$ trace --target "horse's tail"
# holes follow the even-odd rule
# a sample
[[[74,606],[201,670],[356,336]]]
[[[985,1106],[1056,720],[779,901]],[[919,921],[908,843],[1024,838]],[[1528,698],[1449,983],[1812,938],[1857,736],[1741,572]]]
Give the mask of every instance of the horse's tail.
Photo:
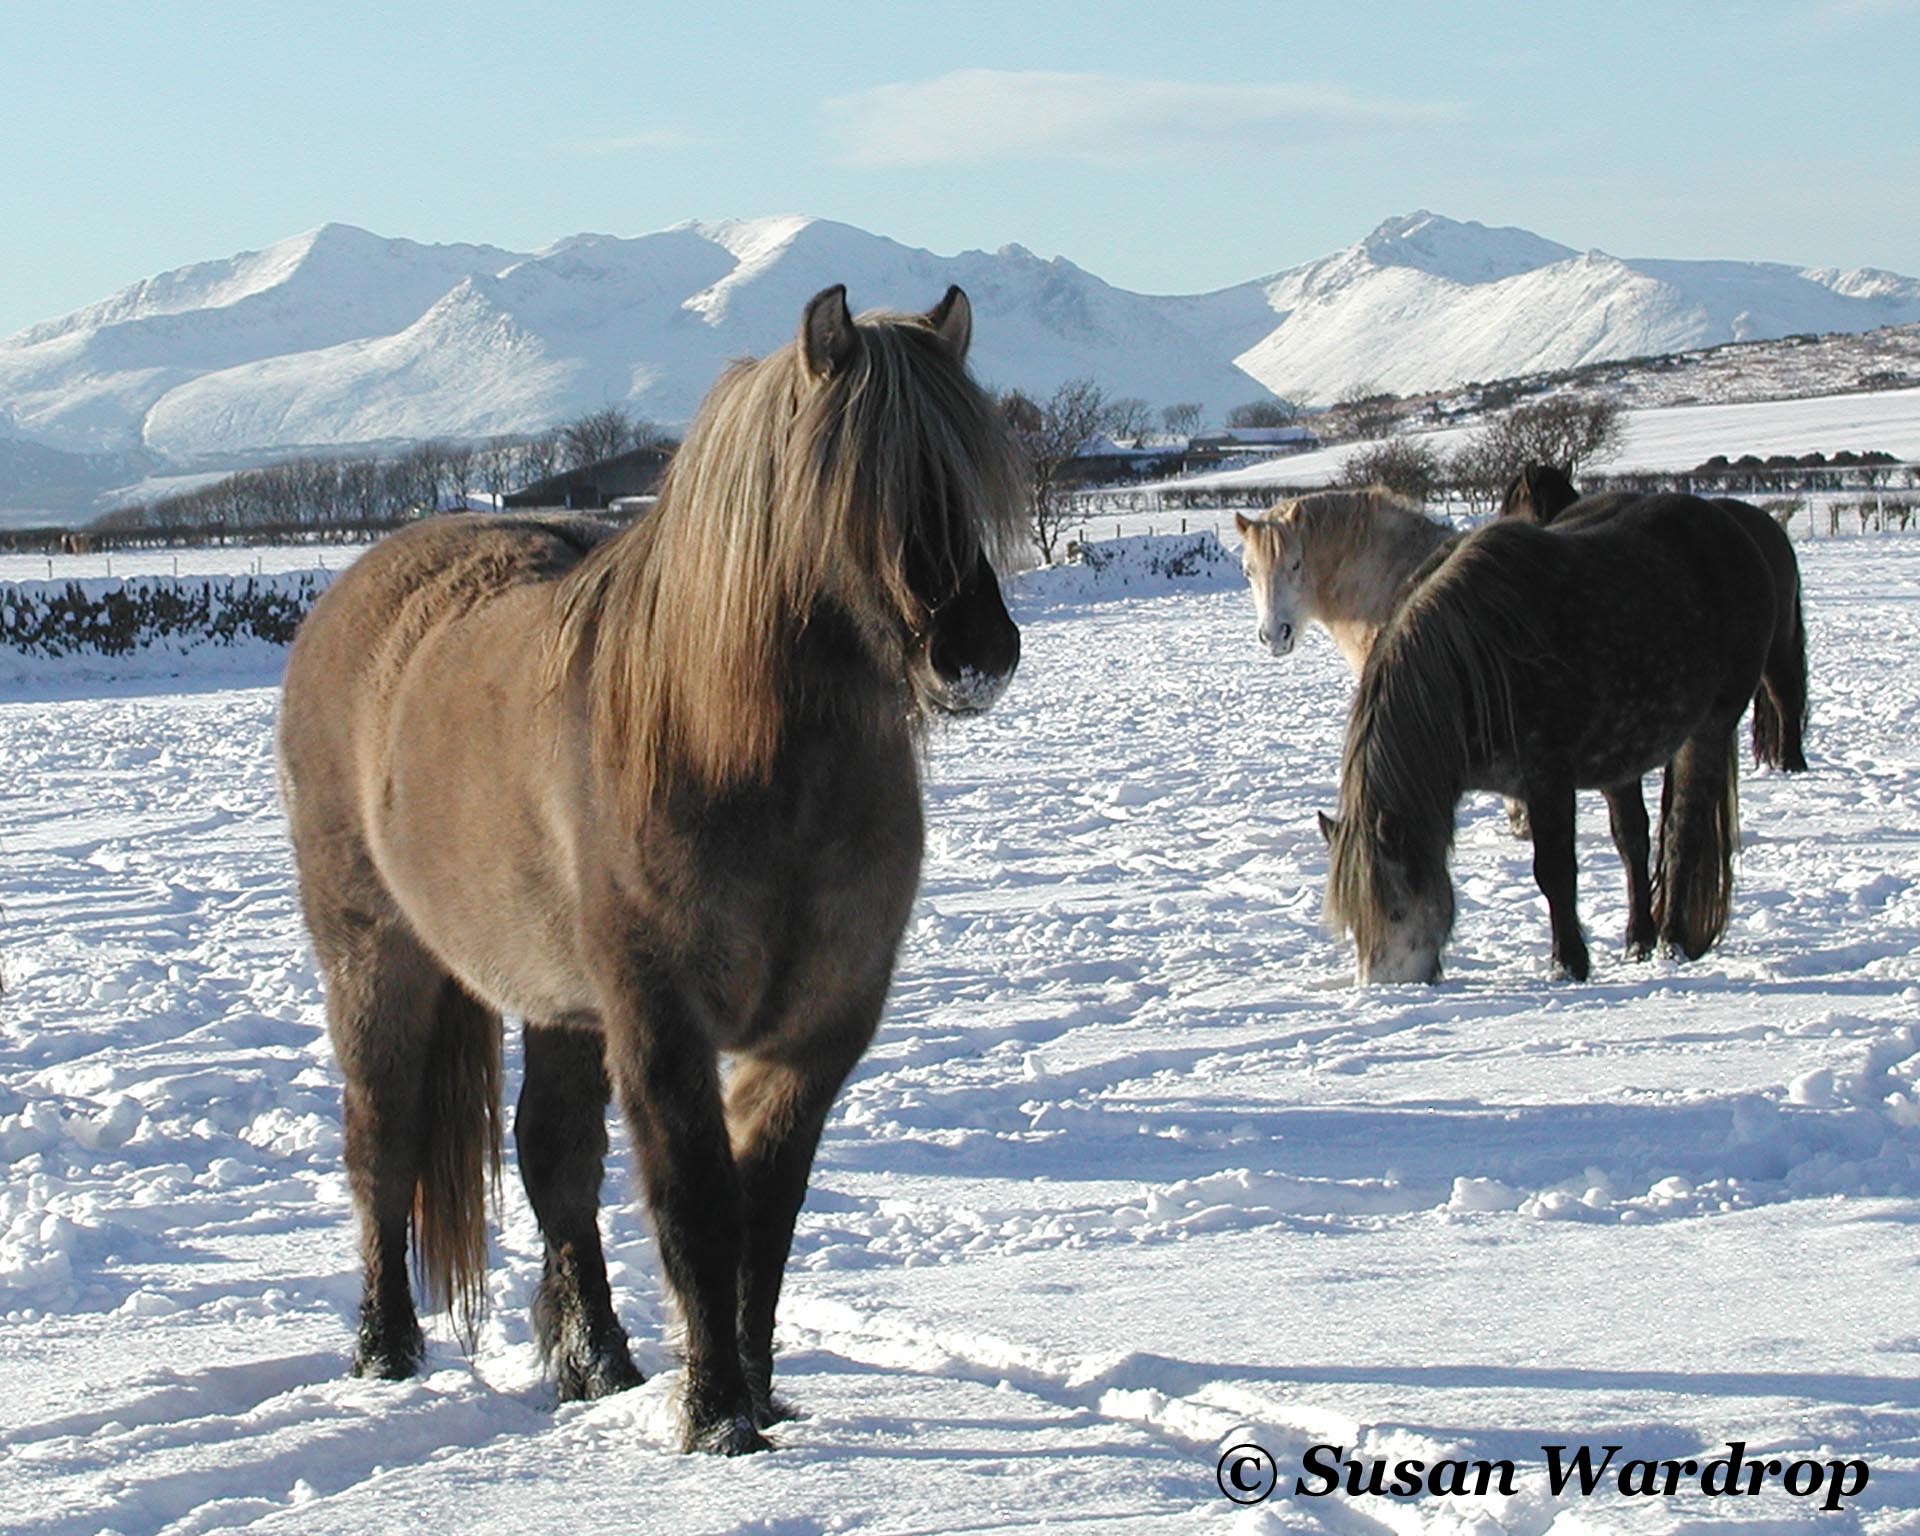
[[[1667,767],[1663,788],[1659,862],[1653,880],[1653,919],[1664,942],[1692,960],[1704,954],[1720,937],[1730,916],[1734,857],[1739,841],[1738,752],[1736,737],[1728,733],[1719,784],[1708,789],[1712,803],[1702,806],[1702,772],[1711,749],[1690,741]]]
[[[486,1195],[490,1186],[497,1190],[501,1153],[501,1020],[448,978],[437,1001],[425,1088],[424,1145],[413,1210],[415,1264],[422,1293],[432,1308],[451,1312],[463,1344],[472,1351],[479,1319],[484,1315],[487,1253]]]
[[[1805,771],[1804,740],[1808,714],[1806,640],[1800,594],[1796,584],[1789,632],[1775,638],[1754,704],[1752,734],[1754,754],[1760,763],[1794,772]]]

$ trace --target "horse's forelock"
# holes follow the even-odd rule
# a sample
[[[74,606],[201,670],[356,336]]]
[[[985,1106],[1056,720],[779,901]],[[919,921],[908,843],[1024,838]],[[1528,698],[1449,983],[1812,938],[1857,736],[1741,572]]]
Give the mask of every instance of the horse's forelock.
[[[1277,505],[1260,518],[1246,523],[1242,533],[1243,540],[1257,566],[1266,567],[1278,562],[1284,552],[1298,546],[1300,535],[1296,519],[1298,502],[1288,502]]]
[[[999,410],[967,373],[954,346],[922,316],[879,313],[860,317],[861,354],[856,364],[824,383],[795,419],[795,459],[812,483],[795,487],[798,502],[819,506],[840,529],[839,556],[871,590],[892,600],[903,619],[912,619],[919,598],[908,579],[910,563],[957,583],[983,554],[1000,561],[1013,554],[1024,526],[1025,496],[1018,462]]]

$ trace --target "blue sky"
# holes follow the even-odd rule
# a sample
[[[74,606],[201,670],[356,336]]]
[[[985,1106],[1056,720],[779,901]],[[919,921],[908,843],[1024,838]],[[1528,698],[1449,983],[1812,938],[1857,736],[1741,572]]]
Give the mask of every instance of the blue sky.
[[[423,241],[469,240],[528,250],[583,230],[635,235],[682,220],[805,211],[945,253],[1018,242],[1144,292],[1197,292],[1269,273],[1352,243],[1384,218],[1420,207],[1629,256],[1727,257],[1920,271],[1920,0],[1801,0],[1797,3],[1206,5],[1041,3],[748,5],[729,3],[361,4],[0,0],[0,336],[169,267],[249,249],[333,219]]]

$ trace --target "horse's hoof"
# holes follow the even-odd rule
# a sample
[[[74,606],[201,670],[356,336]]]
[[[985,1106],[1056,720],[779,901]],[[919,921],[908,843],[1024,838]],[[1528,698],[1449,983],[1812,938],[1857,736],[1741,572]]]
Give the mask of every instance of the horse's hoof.
[[[555,1379],[559,1402],[598,1400],[644,1384],[645,1378],[624,1349],[591,1360],[584,1368],[569,1363],[559,1371]]]
[[[761,1435],[748,1414],[738,1413],[704,1425],[689,1423],[683,1442],[683,1451],[731,1457],[771,1450],[771,1444]]]
[[[417,1373],[425,1355],[425,1337],[417,1322],[406,1328],[377,1327],[363,1320],[350,1370],[354,1378],[369,1378],[399,1381],[409,1379]]]
[[[351,1375],[355,1378],[397,1381],[411,1379],[418,1371],[424,1351],[423,1346],[415,1349],[399,1348],[360,1349],[356,1351],[351,1367]]]
[[[1626,944],[1623,952],[1626,959],[1635,962],[1644,961],[1652,957],[1655,946],[1651,940],[1630,940]]]
[[[795,1421],[802,1417],[799,1409],[786,1399],[772,1394],[763,1395],[756,1394],[754,1400],[753,1419],[756,1426],[761,1429],[767,1429],[777,1424]]]

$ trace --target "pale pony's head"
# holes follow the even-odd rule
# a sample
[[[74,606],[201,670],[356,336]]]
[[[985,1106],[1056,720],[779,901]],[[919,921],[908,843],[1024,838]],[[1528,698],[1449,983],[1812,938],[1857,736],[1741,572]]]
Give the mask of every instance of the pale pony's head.
[[[1290,654],[1306,621],[1306,582],[1298,502],[1282,503],[1258,521],[1236,514],[1235,522],[1243,542],[1242,564],[1252,592],[1259,640],[1276,658]]]

